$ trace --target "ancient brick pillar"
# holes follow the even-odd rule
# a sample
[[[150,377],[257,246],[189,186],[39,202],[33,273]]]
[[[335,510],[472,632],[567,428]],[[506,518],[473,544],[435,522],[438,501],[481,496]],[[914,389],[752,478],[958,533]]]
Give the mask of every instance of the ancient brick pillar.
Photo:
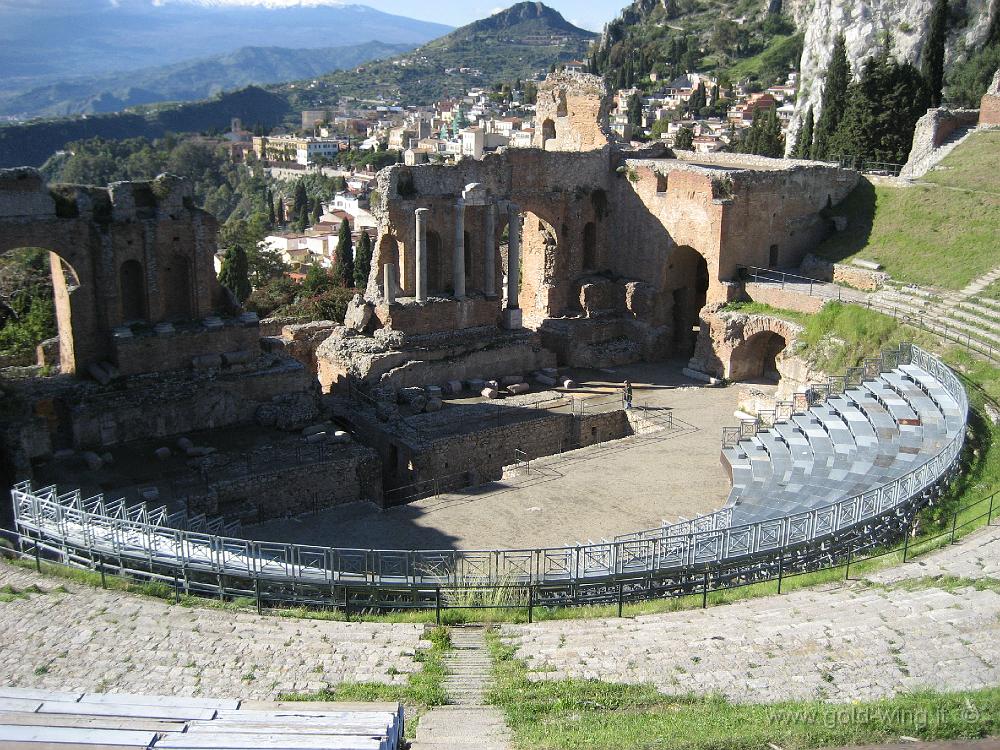
[[[426,208],[415,209],[416,235],[416,271],[415,275],[416,287],[415,295],[418,302],[426,302],[428,298],[428,270],[427,247],[427,216],[430,210]]]

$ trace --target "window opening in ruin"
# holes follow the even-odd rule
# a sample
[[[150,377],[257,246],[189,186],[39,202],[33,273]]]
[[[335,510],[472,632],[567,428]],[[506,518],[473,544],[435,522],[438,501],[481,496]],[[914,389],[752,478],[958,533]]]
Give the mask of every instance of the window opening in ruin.
[[[770,267],[776,267],[778,263],[778,245],[772,244],[769,249],[769,258],[768,262]]]
[[[121,264],[119,276],[119,290],[121,305],[122,322],[129,323],[147,319],[145,286],[142,266],[137,260],[131,259]]]
[[[554,122],[550,119],[545,119],[542,125],[542,134],[543,148],[545,148],[548,141],[556,139],[556,130]]]
[[[658,193],[662,193],[666,192],[667,188],[667,176],[660,173],[656,173],[656,190]]]
[[[583,237],[583,266],[584,270],[594,270],[597,266],[596,230],[596,226],[593,222],[589,222],[584,226]]]

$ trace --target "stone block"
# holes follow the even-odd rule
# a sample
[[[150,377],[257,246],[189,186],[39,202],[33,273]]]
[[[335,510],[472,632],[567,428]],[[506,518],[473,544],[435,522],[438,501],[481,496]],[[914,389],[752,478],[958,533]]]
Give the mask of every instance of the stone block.
[[[556,385],[557,381],[555,377],[551,377],[543,374],[535,375],[535,381],[541,385],[547,386],[551,387]]]
[[[430,398],[439,398],[442,394],[442,390],[440,386],[434,385],[429,385],[425,387],[426,395]]]
[[[530,386],[526,383],[522,382],[521,383],[517,383],[507,386],[507,391],[512,394],[516,395],[528,392],[530,390]]]
[[[87,368],[89,374],[98,382],[102,385],[108,385],[111,381],[111,377],[109,372],[99,363],[90,363]]]
[[[523,328],[523,317],[522,310],[518,308],[519,309],[510,309],[504,310],[502,318],[503,322],[503,327],[508,330],[517,330]]]
[[[422,395],[413,398],[410,402],[410,406],[417,412],[422,412],[426,408],[428,400],[426,396]]]
[[[574,380],[570,379],[565,379],[562,384],[563,388],[568,390],[577,388],[577,384]]]
[[[348,328],[360,332],[365,332],[369,327],[374,310],[372,305],[365,302],[360,294],[355,294],[349,303],[345,314],[344,325]]]
[[[451,380],[446,383],[446,387],[447,391],[450,395],[457,395],[461,393],[463,389],[462,381],[456,380]]]
[[[420,398],[425,398],[426,396],[424,389],[418,386],[412,386],[400,389],[398,398],[400,403],[407,404],[412,404],[415,399]]]
[[[485,387],[481,392],[481,396],[488,399],[495,399],[499,397],[499,393],[498,389],[490,387]]]
[[[194,369],[219,369],[222,365],[222,357],[218,354],[204,354],[192,358],[191,362]]]
[[[489,380],[485,382],[485,387],[494,389],[495,390],[499,390],[501,386],[497,380]]]
[[[253,361],[254,357],[254,353],[249,350],[238,350],[240,351],[227,352],[222,354],[222,358],[224,363],[229,366],[247,364]]]
[[[305,437],[305,442],[308,444],[317,444],[325,442],[327,438],[327,434],[325,431],[311,434]]]
[[[485,387],[485,380],[477,378],[473,378],[466,381],[466,383],[468,390],[474,392],[474,393],[479,392]]]
[[[260,340],[262,350],[266,353],[278,353],[284,351],[286,344],[283,339],[276,337],[262,337]]]
[[[429,398],[425,407],[425,411],[430,413],[440,411],[443,405],[442,399],[438,398]]]

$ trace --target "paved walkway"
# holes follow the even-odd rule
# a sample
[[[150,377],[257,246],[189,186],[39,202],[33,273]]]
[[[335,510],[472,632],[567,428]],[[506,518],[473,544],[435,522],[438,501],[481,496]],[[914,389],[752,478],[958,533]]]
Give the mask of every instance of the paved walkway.
[[[721,427],[735,424],[736,388],[692,387],[692,381],[679,376],[679,365],[639,365],[590,372],[585,387],[573,393],[597,397],[619,391],[625,377],[633,382],[635,403],[671,409],[676,424],[675,430],[628,438],[531,462],[531,473],[382,511],[369,504],[352,504],[309,515],[244,528],[244,535],[262,539],[320,545],[371,548],[435,549],[556,546],[617,535],[714,510],[723,504],[731,486],[719,459]]]
[[[650,683],[669,695],[720,693],[738,702],[767,702],[790,699],[868,700],[922,688],[953,690],[1000,685],[1000,657],[995,646],[1000,633],[1000,587],[977,590],[971,586],[950,590],[933,586],[908,588],[888,585],[894,580],[944,574],[981,578],[990,577],[1000,563],[1000,527],[992,527],[919,562],[871,578],[872,582],[834,585],[701,610],[619,619],[547,622],[523,626],[504,626],[502,636],[518,647],[518,656],[528,661],[534,679],[591,678],[624,683]]]
[[[311,691],[348,680],[404,683],[408,673],[421,669],[413,657],[415,650],[432,645],[422,640],[423,626],[335,622],[278,618],[200,607],[178,606],[145,597],[97,589],[13,567],[0,561],[0,591],[9,585],[21,593],[36,585],[43,591],[0,603],[0,685],[69,691],[126,692],[147,694],[275,699],[280,692]]]

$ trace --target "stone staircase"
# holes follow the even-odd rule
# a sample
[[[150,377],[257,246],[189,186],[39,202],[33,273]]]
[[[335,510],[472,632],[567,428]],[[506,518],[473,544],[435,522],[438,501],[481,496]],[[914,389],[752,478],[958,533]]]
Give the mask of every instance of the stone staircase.
[[[491,676],[492,664],[485,639],[486,628],[480,626],[454,627],[450,631],[452,650],[444,657],[448,675],[444,683],[450,705],[435,708],[420,718],[412,750],[463,750],[470,747],[479,750],[507,750],[510,746],[510,732],[499,709],[484,704],[485,695]]]
[[[869,302],[875,308],[899,317],[916,317],[926,327],[934,332],[958,341],[973,350],[994,359],[1000,358],[1000,302],[981,295],[981,292],[1000,278],[1000,267],[976,279],[960,291],[938,290],[929,290],[914,286],[891,286],[870,295]]]

